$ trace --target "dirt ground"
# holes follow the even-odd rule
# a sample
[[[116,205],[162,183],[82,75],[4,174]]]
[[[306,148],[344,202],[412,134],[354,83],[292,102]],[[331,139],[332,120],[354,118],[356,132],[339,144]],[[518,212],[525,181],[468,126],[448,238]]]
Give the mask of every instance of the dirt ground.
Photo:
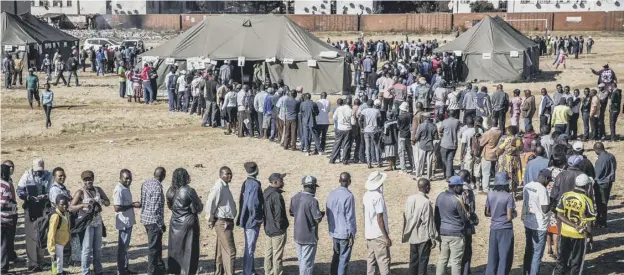
[[[29,109],[24,88],[1,91],[1,158],[14,160],[16,167],[14,182],[18,181],[23,172],[30,167],[32,159],[39,156],[44,157],[49,171],[58,166],[65,168],[68,177],[66,185],[73,192],[82,186],[79,176],[83,170],[94,170],[96,183],[111,197],[120,169],[127,168],[134,173],[134,182],[131,187],[135,200],[139,200],[141,183],[150,176],[156,166],[164,166],[168,172],[164,185],[168,189],[172,171],[179,167],[187,168],[192,178],[192,185],[204,199],[216,180],[219,167],[226,165],[232,168],[234,176],[231,188],[236,198],[245,177],[243,162],[256,161],[260,168],[260,178],[266,187],[269,175],[274,172],[287,173],[284,197],[287,201],[300,190],[300,179],[305,175],[317,176],[320,186],[317,197],[323,207],[328,192],[338,186],[338,175],[346,170],[353,175],[352,191],[359,206],[357,210],[358,230],[348,274],[364,274],[366,270],[366,251],[361,202],[366,177],[370,171],[363,165],[330,165],[326,156],[306,156],[299,152],[285,151],[276,144],[256,139],[225,136],[221,129],[201,128],[199,118],[185,114],[168,112],[166,101],[150,106],[127,102],[119,97],[116,76],[97,77],[91,73],[82,73],[79,78],[83,86],[79,88],[54,87],[56,107],[52,110],[52,128],[46,130],[43,109]],[[556,70],[551,65],[553,57],[542,58],[540,63],[545,75],[529,83],[504,84],[506,92],[517,88],[537,91],[544,86],[552,93],[557,83],[575,88],[594,87],[597,79],[588,68],[598,69],[607,62],[620,77],[624,77],[624,38],[612,36],[595,37],[594,54],[568,59],[568,68]],[[622,180],[617,180],[613,189],[609,213],[609,228],[597,230],[593,249],[586,257],[585,269],[588,274],[624,274],[624,205],[620,205],[624,193],[621,188]],[[401,244],[402,214],[406,198],[416,190],[414,181],[408,176],[392,171],[384,187],[390,223],[392,270],[393,274],[407,274],[409,258],[409,244]],[[484,274],[487,261],[489,220],[483,216],[485,196],[477,196],[477,206],[481,222],[474,237],[473,274]],[[115,274],[117,233],[114,229],[114,210],[108,206],[103,213],[108,234],[107,242],[103,248],[104,265],[106,274]],[[215,233],[207,229],[204,213],[202,216],[200,274],[208,274],[214,272]],[[146,234],[142,225],[136,224],[130,253],[131,269],[142,272],[146,271]],[[332,241],[327,232],[327,223],[324,219],[319,228],[320,237],[316,261],[315,274],[328,274],[332,255]],[[514,219],[515,244],[512,274],[520,274],[525,241],[522,220]],[[288,233],[289,239],[285,253],[285,274],[297,274],[297,260],[292,239],[292,224]],[[264,234],[260,235],[256,255],[256,270],[263,275]],[[242,230],[235,229],[235,239],[238,250],[237,269],[240,270],[244,239]],[[19,255],[25,256],[24,231],[20,224],[16,248]],[[620,143],[606,143],[607,149],[617,155],[624,153],[624,146]],[[445,187],[444,182],[434,182],[430,197],[433,201]],[[545,254],[542,274],[550,274],[555,262]],[[439,249],[433,249],[428,270],[433,273],[438,259]],[[369,37],[399,40],[405,36],[380,36]],[[166,233],[163,241],[165,249],[164,255],[166,261],[168,238]],[[25,265],[16,266],[17,272],[25,272]],[[588,156],[593,162],[596,157],[593,152],[588,152]],[[79,273],[79,268],[69,268],[70,273]],[[587,142],[584,147],[591,148],[593,142]],[[618,174],[623,175],[624,169],[618,167]],[[339,39],[356,39],[355,35]],[[327,35],[320,34],[320,38],[326,41]],[[516,202],[519,212],[522,202]],[[622,129],[624,123],[618,122],[618,127]],[[167,222],[169,218],[169,211],[165,211]],[[485,83],[492,86],[499,83]]]

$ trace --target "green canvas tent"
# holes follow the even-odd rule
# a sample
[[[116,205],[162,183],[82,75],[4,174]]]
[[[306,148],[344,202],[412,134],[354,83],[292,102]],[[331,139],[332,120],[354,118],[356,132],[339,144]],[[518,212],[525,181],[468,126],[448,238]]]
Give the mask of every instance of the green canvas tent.
[[[53,27],[30,14],[15,15],[10,13],[2,12],[1,16],[2,30],[1,37],[2,49],[2,53],[26,52],[30,61],[35,60],[38,68],[46,53],[52,57],[56,49],[60,49],[62,56],[67,58],[71,52],[71,46],[78,46],[80,40],[58,29]]]
[[[461,53],[463,62],[462,77],[467,80],[492,81],[518,81],[526,79],[539,71],[539,48],[538,44],[526,37],[498,16],[494,18],[487,16],[480,22],[452,41],[434,50],[434,52],[450,52]]]
[[[345,65],[344,53],[332,47],[298,25],[287,17],[282,15],[217,15],[209,16],[200,23],[178,36],[151,50],[141,55],[147,57],[157,57],[161,60],[167,58],[174,58],[181,66],[188,58],[198,58],[203,57],[218,61],[229,60],[236,66],[238,57],[244,57],[246,64],[253,62],[264,62],[268,59],[275,58],[276,62],[266,62],[265,69],[273,82],[283,78],[285,84],[292,86],[303,86],[306,92],[327,92],[344,91],[348,86],[348,71]],[[159,76],[167,71],[160,68],[166,66],[159,66]],[[289,58],[292,64],[284,64]]]

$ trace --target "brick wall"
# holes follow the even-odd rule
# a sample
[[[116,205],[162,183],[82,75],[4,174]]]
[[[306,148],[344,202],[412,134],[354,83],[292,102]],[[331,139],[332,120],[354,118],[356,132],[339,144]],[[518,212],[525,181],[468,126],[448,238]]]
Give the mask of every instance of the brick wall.
[[[553,29],[557,31],[583,31],[604,30],[605,26],[605,18],[608,13],[602,12],[560,12],[558,13],[554,13],[554,18]]]
[[[326,32],[352,32],[356,31],[373,32],[408,32],[412,33],[427,32],[444,32],[452,30],[458,27],[467,28],[472,27],[473,23],[481,20],[486,16],[499,16],[521,31],[546,31],[546,21],[550,30],[559,31],[624,31],[624,12],[560,12],[558,13],[482,13],[448,14],[443,13],[429,14],[378,14],[361,16],[358,29],[358,15],[286,15],[292,20],[309,31]],[[170,31],[185,30],[199,23],[210,14],[155,14],[151,15],[100,15],[95,19],[100,29],[120,29],[131,28]]]
[[[464,26],[465,28],[469,28],[473,26],[473,22],[479,21],[481,20],[488,15],[493,17],[496,16],[503,18],[505,17],[505,13],[467,13],[463,14],[453,14],[452,17],[452,22],[453,28],[456,28],[460,26]]]

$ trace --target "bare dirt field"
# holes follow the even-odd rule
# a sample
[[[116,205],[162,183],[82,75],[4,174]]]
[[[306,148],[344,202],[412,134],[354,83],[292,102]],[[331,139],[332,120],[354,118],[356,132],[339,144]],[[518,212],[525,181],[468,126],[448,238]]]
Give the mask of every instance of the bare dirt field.
[[[230,166],[235,174],[231,188],[236,198],[245,177],[243,162],[256,161],[260,168],[260,178],[266,187],[269,175],[274,172],[287,173],[284,197],[287,201],[300,190],[300,179],[305,175],[315,175],[321,184],[317,196],[323,208],[328,192],[337,187],[339,172],[348,171],[353,175],[352,191],[356,197],[358,220],[358,231],[349,268],[349,274],[366,274],[366,253],[361,202],[366,177],[370,171],[363,165],[330,165],[326,156],[306,156],[299,152],[285,151],[276,144],[256,139],[225,136],[220,129],[201,128],[199,117],[167,112],[166,101],[150,106],[131,103],[119,98],[117,77],[113,76],[97,77],[91,73],[84,73],[79,75],[82,87],[54,87],[56,107],[52,110],[52,128],[44,129],[45,117],[42,109],[31,110],[28,106],[25,89],[1,90],[1,158],[14,160],[16,168],[13,178],[16,183],[24,171],[30,167],[33,158],[40,156],[46,159],[46,168],[63,167],[68,175],[66,186],[73,192],[82,186],[79,176],[83,170],[94,170],[96,183],[111,197],[120,169],[128,167],[134,174],[134,182],[131,187],[135,200],[139,199],[141,182],[150,177],[155,167],[164,166],[169,173],[163,186],[169,188],[172,171],[179,167],[187,168],[192,178],[192,185],[205,200],[217,176],[218,168],[224,165]],[[542,58],[540,63],[543,76],[528,83],[504,83],[505,91],[511,91],[516,88],[537,91],[544,86],[552,93],[557,83],[575,88],[594,87],[597,79],[588,68],[599,69],[608,62],[620,77],[624,77],[624,38],[603,34],[595,39],[594,54],[568,59],[568,68],[555,70],[550,57]],[[618,178],[613,189],[609,215],[609,228],[597,230],[593,249],[586,257],[585,270],[587,274],[624,274],[624,212],[622,182],[623,168],[618,167]],[[409,260],[409,244],[401,244],[402,214],[406,198],[416,190],[414,181],[408,175],[391,172],[384,187],[390,223],[392,270],[393,274],[406,274]],[[473,274],[484,274],[488,251],[489,220],[483,216],[485,196],[477,196],[477,206],[481,221],[474,239]],[[117,233],[114,229],[114,210],[108,206],[103,214],[108,232],[107,244],[103,248],[105,273],[115,274]],[[205,217],[202,213],[200,274],[210,274],[214,271],[215,233],[207,228]],[[130,253],[131,269],[144,273],[146,269],[147,251],[146,234],[143,225],[137,224],[134,231]],[[333,243],[327,232],[327,224],[324,219],[319,229],[319,248],[317,253],[315,274],[329,274]],[[525,245],[524,228],[520,219],[514,219],[515,244],[512,274],[520,274]],[[285,275],[298,273],[296,254],[292,240],[293,233],[291,225],[285,258]],[[264,234],[260,235],[256,255],[256,270],[263,275]],[[623,142],[605,144],[622,164]],[[24,231],[20,224],[17,239],[18,254],[25,256]],[[240,260],[244,245],[243,230],[235,229],[235,238]],[[433,201],[445,187],[444,182],[434,182],[430,196]],[[555,262],[545,254],[542,274],[550,274]],[[438,249],[433,250],[428,271],[433,272],[438,259]],[[378,35],[364,38],[395,40],[404,39],[402,35],[383,36]],[[331,39],[355,39],[358,35],[338,36],[332,34]],[[163,242],[167,256],[168,237],[166,233]],[[587,156],[594,162],[596,155],[590,151]],[[26,272],[23,264],[16,267],[19,272]],[[413,38],[430,39],[434,36],[413,36]],[[79,273],[79,268],[69,268],[70,273]],[[318,34],[322,40],[326,40],[327,34]],[[618,128],[623,129],[624,123],[617,121]],[[591,148],[593,142],[587,142],[584,147]],[[237,260],[236,265],[240,271],[241,261]],[[333,96],[330,101],[335,102],[338,96]],[[170,211],[165,211],[167,222]],[[517,205],[520,212],[521,201]],[[491,86],[499,83],[486,83]]]

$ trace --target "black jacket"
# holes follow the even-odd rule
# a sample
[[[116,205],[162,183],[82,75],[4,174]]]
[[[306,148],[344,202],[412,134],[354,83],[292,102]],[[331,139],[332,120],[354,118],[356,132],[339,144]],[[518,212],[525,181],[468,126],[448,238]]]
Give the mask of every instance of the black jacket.
[[[282,190],[270,186],[263,191],[264,202],[264,225],[265,233],[270,237],[278,236],[286,233],[289,223],[284,200],[282,194]]]

